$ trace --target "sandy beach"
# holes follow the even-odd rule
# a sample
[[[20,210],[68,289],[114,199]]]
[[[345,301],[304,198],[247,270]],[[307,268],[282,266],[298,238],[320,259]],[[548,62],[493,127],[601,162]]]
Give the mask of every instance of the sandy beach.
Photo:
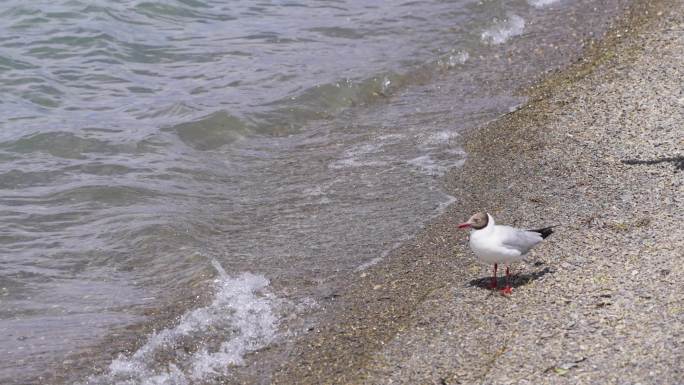
[[[684,246],[684,95],[684,2],[638,3],[604,40],[588,48],[585,59],[525,91],[531,102],[485,127],[475,128],[462,140],[469,157],[462,168],[453,170],[445,179],[447,191],[459,200],[417,236],[375,266],[342,278],[347,287],[330,293],[315,327],[283,349],[288,357],[282,367],[272,368],[272,383],[285,384],[684,384],[684,297],[682,293]],[[530,254],[528,262],[514,265],[513,295],[503,296],[486,288],[490,268],[477,264],[467,247],[467,235],[455,226],[474,212],[487,210],[500,223],[523,227],[561,224],[554,235]]]

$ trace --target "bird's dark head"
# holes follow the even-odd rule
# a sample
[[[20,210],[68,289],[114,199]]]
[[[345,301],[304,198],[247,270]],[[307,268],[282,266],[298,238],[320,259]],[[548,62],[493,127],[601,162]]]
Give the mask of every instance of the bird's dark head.
[[[470,219],[466,222],[459,224],[458,227],[462,229],[466,228],[470,228],[478,230],[483,228],[487,226],[489,221],[489,217],[487,213],[482,212],[478,212],[470,217]]]

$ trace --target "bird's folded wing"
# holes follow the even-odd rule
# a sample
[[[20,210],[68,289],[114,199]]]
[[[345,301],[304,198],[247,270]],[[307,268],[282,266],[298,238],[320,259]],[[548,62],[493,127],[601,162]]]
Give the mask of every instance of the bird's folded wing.
[[[530,249],[543,240],[543,239],[539,233],[517,229],[510,227],[502,227],[499,232],[498,236],[503,246],[515,249],[523,254],[529,251]]]

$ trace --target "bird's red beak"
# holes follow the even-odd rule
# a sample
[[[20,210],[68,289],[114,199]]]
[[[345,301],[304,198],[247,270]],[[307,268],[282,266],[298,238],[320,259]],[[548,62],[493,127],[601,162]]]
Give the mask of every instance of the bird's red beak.
[[[471,227],[471,224],[467,222],[466,223],[462,223],[458,225],[458,228],[461,229],[467,228]]]

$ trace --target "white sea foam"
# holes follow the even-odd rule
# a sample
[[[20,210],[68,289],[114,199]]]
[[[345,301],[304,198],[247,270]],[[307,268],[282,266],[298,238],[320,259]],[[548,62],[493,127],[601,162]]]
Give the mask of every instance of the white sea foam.
[[[405,138],[405,135],[401,134],[383,134],[385,135],[380,135],[376,138],[384,144],[389,144],[396,143],[401,140]]]
[[[458,64],[465,64],[470,57],[468,52],[464,51],[460,51],[454,55],[450,55],[449,58],[448,62],[451,67],[455,66]]]
[[[207,306],[192,310],[182,315],[176,326],[156,332],[149,337],[146,343],[130,356],[121,355],[110,364],[108,372],[103,375],[91,377],[85,383],[89,385],[162,385],[186,385],[209,379],[217,375],[229,375],[231,367],[244,364],[244,357],[246,353],[260,349],[267,345],[275,338],[279,320],[274,311],[277,300],[266,290],[270,282],[265,277],[246,272],[236,277],[229,277],[217,262],[212,261],[220,276],[215,282],[216,293],[212,302]]]
[[[525,20],[521,17],[512,13],[505,20],[496,21],[492,27],[484,31],[481,35],[483,41],[494,44],[500,44],[506,42],[509,38],[520,35],[523,33],[525,26]]]
[[[363,167],[383,167],[389,164],[387,162],[379,161],[363,161],[358,159],[352,158],[347,158],[332,162],[329,166],[329,168],[334,169],[354,168]]]
[[[451,130],[441,130],[424,135],[422,134],[416,136],[418,148],[422,154],[406,161],[406,163],[418,169],[422,172],[434,176],[442,176],[449,169],[453,167],[458,167],[462,165],[465,154],[461,148],[457,147],[453,141],[459,136],[458,132]]]
[[[528,3],[534,7],[539,8],[541,8],[554,3],[558,2],[560,0],[528,0]]]
[[[456,65],[457,64],[465,64],[470,58],[470,54],[465,51],[461,51],[454,55],[449,56],[449,63],[452,67]]]
[[[343,158],[330,163],[329,168],[336,169],[359,167],[379,167],[386,166],[388,162],[377,160],[375,155],[381,150],[385,143],[365,143],[350,148],[344,151]]]
[[[455,138],[460,135],[456,131],[448,130],[444,130],[442,131],[438,131],[422,137],[418,140],[424,145],[431,146],[435,146],[449,144]]]
[[[464,161],[463,159],[452,159],[443,161],[436,159],[430,154],[427,154],[408,160],[407,163],[415,167],[426,174],[434,176],[443,176],[451,167],[459,167],[463,165]]]
[[[375,153],[381,149],[382,144],[370,143],[364,143],[364,144],[357,146],[351,148],[345,151],[345,155],[349,157]]]
[[[446,68],[448,69],[456,67],[456,66],[465,64],[470,57],[468,52],[464,51],[453,51],[450,55],[445,57],[438,60],[437,63],[440,67]]]
[[[368,268],[377,264],[383,260],[383,258],[381,257],[375,257],[360,265],[355,268],[355,271],[362,271],[368,269]]]
[[[428,154],[411,159],[406,162],[426,172],[431,175],[442,175],[446,171],[445,167],[440,165]]]

